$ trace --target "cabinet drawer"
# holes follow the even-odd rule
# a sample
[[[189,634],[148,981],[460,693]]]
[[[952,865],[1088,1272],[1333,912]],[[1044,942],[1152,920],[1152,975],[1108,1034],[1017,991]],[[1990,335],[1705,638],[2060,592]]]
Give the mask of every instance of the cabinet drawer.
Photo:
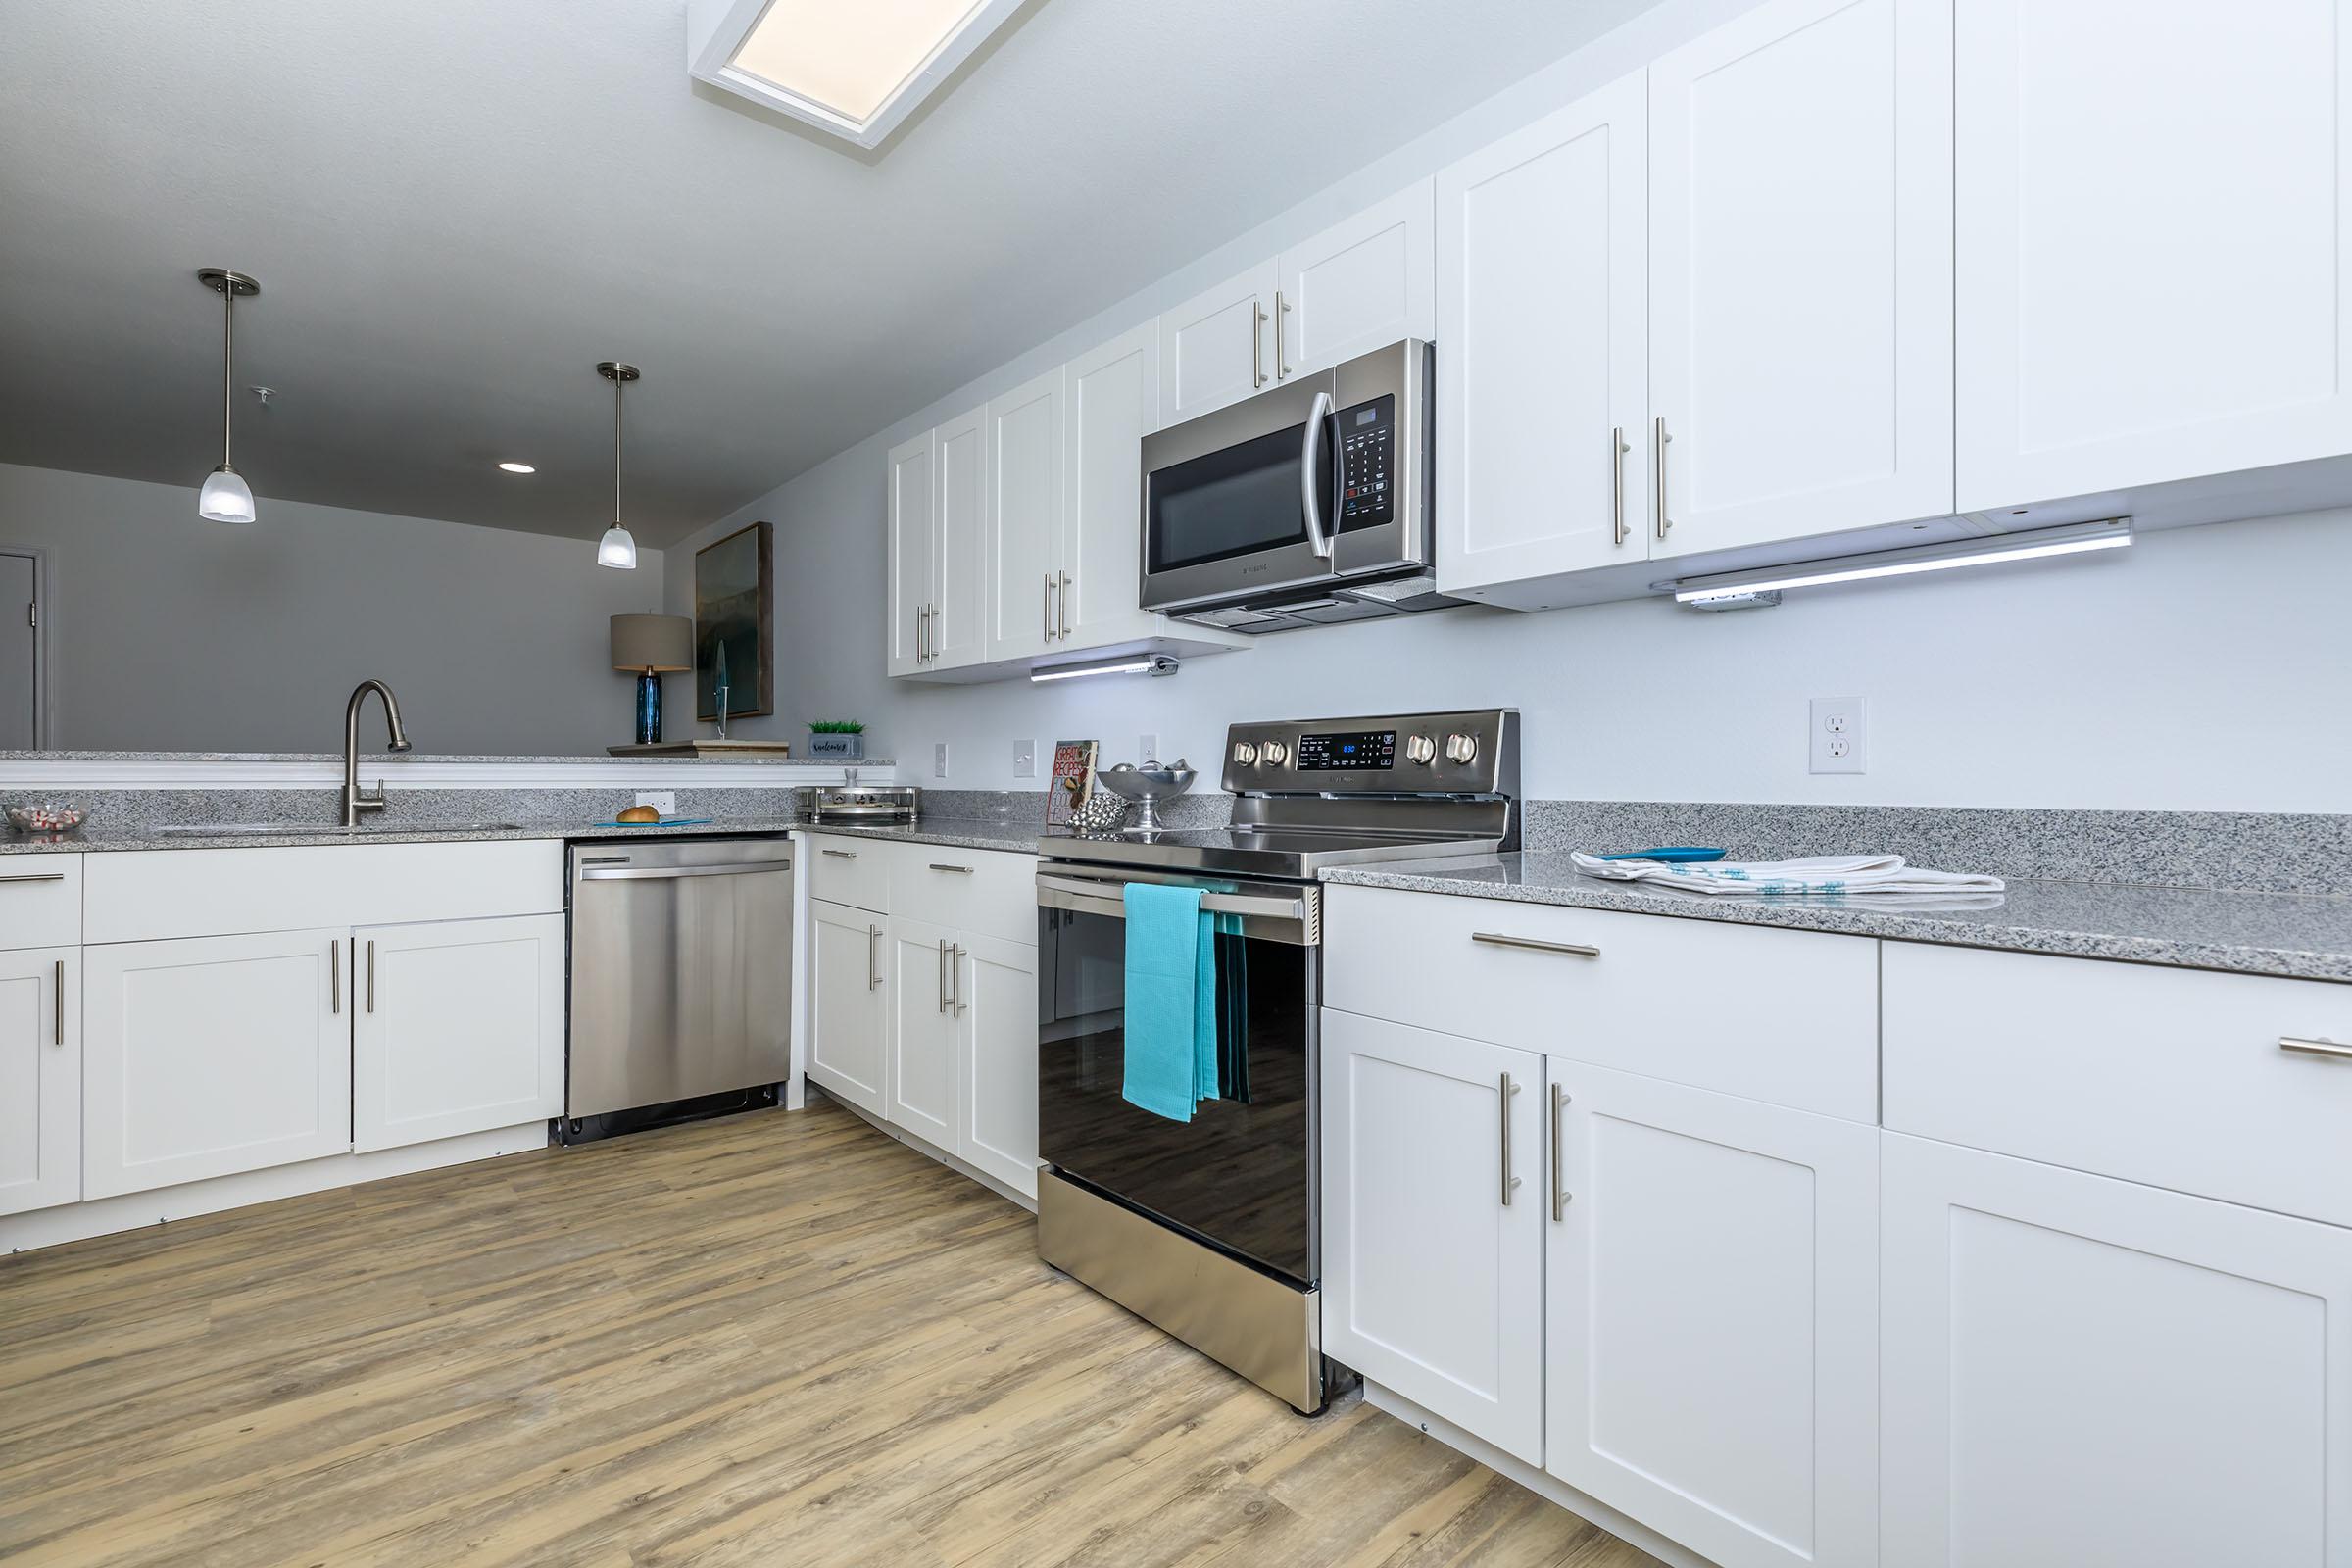
[[[895,914],[1031,946],[1038,942],[1034,856],[1006,852],[972,850],[918,844],[900,844],[891,865],[890,910]]]
[[[2352,1220],[2352,1060],[2282,1050],[2281,1040],[2352,1042],[2352,985],[1890,943],[1885,945],[1885,1119],[1887,1129],[2345,1225]]]
[[[86,907],[85,941],[95,944],[361,925],[561,912],[564,894],[564,843],[558,839],[119,852],[89,856]]]
[[[811,835],[808,841],[811,899],[880,912],[887,912],[889,884],[888,860],[904,847],[884,841],[857,839],[843,836]]]
[[[53,946],[78,946],[82,939],[83,855],[72,853],[43,853],[9,856],[0,864],[0,949],[10,950]]]
[[[1877,1120],[1877,944],[1871,939],[1340,885],[1330,888],[1326,923],[1326,1003],[1335,1007],[1859,1121]]]

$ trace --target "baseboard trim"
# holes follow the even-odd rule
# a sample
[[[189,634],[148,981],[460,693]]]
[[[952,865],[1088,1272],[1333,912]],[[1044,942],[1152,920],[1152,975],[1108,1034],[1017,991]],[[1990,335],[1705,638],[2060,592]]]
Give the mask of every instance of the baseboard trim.
[[[811,1076],[806,1080],[808,1091],[854,1115],[878,1131],[989,1189],[1000,1196],[1034,1214],[1038,1208],[1037,1199],[1023,1195],[998,1178],[978,1169],[950,1152],[884,1120],[828,1089]]]

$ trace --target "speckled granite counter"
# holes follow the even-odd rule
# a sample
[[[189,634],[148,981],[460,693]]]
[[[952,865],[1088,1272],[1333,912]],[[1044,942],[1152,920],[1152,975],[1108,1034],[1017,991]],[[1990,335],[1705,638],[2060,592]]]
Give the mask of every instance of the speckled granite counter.
[[[860,826],[827,823],[819,827],[799,813],[763,816],[725,817],[693,827],[603,828],[584,823],[453,824],[372,825],[346,832],[321,823],[315,832],[161,832],[151,828],[109,830],[94,828],[57,837],[0,834],[0,854],[71,853],[315,846],[319,845],[555,839],[648,839],[735,834],[773,834],[800,829],[861,837],[974,849],[1034,853],[1042,832],[1034,825],[949,818],[909,825]]]
[[[2248,973],[2352,982],[2352,899],[2098,883],[2011,880],[2006,894],[1935,898],[1744,899],[1609,882],[1580,875],[1566,852],[1532,852],[1326,871],[1327,882],[1942,944]]]

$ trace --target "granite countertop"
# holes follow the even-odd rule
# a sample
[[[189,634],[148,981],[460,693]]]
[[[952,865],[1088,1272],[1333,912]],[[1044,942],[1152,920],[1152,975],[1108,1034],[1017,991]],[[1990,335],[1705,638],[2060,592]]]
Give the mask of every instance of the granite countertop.
[[[1323,881],[1586,908],[1642,913],[1941,944],[2333,981],[2352,981],[2352,898],[2101,883],[2011,880],[2003,895],[1741,898],[1601,880],[1579,874],[1566,852],[1529,852],[1328,870]]]
[[[160,832],[153,828],[89,828],[56,837],[0,832],[0,854],[78,853],[236,848],[295,847],[367,843],[466,842],[514,840],[625,839],[738,834],[772,834],[801,830],[972,849],[1032,853],[1044,835],[1035,823],[953,818],[911,824],[874,825],[815,824],[801,813],[720,818],[690,827],[600,827],[584,822],[539,822],[513,824],[455,824],[372,825],[347,832],[321,823],[316,832]]]

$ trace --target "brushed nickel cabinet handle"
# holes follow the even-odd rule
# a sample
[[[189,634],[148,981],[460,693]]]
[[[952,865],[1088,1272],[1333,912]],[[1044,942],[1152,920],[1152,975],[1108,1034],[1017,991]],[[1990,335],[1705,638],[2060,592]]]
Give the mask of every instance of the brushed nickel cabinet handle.
[[[63,958],[55,960],[54,973],[53,1018],[53,1044],[60,1046],[65,1045],[65,964]]]
[[[330,940],[330,1012],[340,1015],[342,1003],[340,940]]]
[[[1518,1091],[1506,1070],[1499,1074],[1500,1170],[1500,1202],[1505,1208],[1511,1205],[1513,1190],[1522,1183],[1511,1172],[1511,1097]]]
[[[1262,329],[1267,319],[1266,314],[1253,296],[1250,302],[1252,317],[1252,387],[1263,387],[1267,380],[1262,366]]]
[[[820,849],[820,854],[825,857],[849,859],[854,859],[858,858],[857,852],[852,852],[830,848]]]
[[[967,951],[956,945],[950,948],[950,997],[951,1014],[959,1018],[967,1009],[968,1004],[961,995],[961,961],[967,955]]]
[[[1277,308],[1274,321],[1277,353],[1277,378],[1287,377],[1291,370],[1287,356],[1286,319],[1292,309],[1283,290],[1278,289],[1276,295]]]
[[[1587,945],[1551,942],[1488,932],[1473,932],[1471,940],[1478,944],[1590,958],[1600,957],[1600,949]]]
[[[933,871],[959,874],[974,874],[974,866],[936,862],[930,862],[927,867]]]
[[[366,1010],[372,1015],[376,1009],[376,943],[370,939],[366,946]]]
[[[2281,1051],[2301,1054],[2332,1058],[2352,1059],[2352,1046],[2322,1038],[2281,1037],[2278,1044]]]
[[[1054,636],[1054,618],[1053,598],[1056,581],[1054,573],[1044,573],[1041,607],[1043,621],[1042,635],[1044,640],[1051,641]]]
[[[1672,526],[1668,509],[1668,466],[1666,448],[1673,438],[1666,428],[1666,422],[1662,415],[1654,420],[1654,506],[1656,538],[1665,540]]]
[[[1056,603],[1059,615],[1059,636],[1065,640],[1070,636],[1069,608],[1070,589],[1074,579],[1065,572],[1060,575],[1060,586]]]
[[[1563,1163],[1563,1114],[1570,1098],[1562,1085],[1553,1082],[1550,1087],[1550,1160],[1552,1175],[1551,1218],[1556,1224],[1564,1219],[1566,1205],[1572,1197],[1566,1189]]]
[[[1624,439],[1623,426],[1612,427],[1610,435],[1611,489],[1614,544],[1621,547],[1627,542],[1628,534],[1624,504],[1624,458],[1630,450]]]
[[[41,873],[24,873],[0,875],[0,883],[33,883],[63,881],[66,873],[48,872]]]
[[[937,987],[938,999],[936,1010],[942,1013],[947,1012],[950,1003],[950,978],[949,942],[943,938],[938,945],[939,969]]]
[[[882,931],[878,926],[869,926],[869,990],[877,988],[882,984],[878,952]]]

